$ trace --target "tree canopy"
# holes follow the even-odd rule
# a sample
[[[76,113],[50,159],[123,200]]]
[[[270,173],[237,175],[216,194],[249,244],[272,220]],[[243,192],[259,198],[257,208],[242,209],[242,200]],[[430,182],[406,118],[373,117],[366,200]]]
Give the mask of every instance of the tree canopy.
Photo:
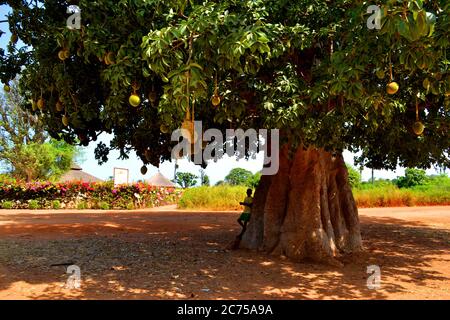
[[[210,186],[210,179],[209,177],[203,169],[200,169],[200,182],[202,186]]]
[[[187,188],[195,186],[197,183],[198,176],[197,176],[194,174],[187,172],[177,172],[174,179],[175,183],[176,183],[183,188]]]
[[[43,125],[37,116],[30,114],[30,112],[21,109],[22,99],[17,89],[15,80],[9,89],[8,93],[0,95],[0,161],[7,173],[17,179],[29,181],[43,179],[56,179],[70,168],[70,166],[76,153],[76,148],[62,141],[57,141],[53,139],[49,139],[48,135],[44,130]]]
[[[423,170],[411,168],[407,168],[405,171],[405,175],[396,179],[396,185],[400,188],[408,188],[416,186],[425,184],[427,180],[426,172]]]
[[[169,159],[172,144],[170,132],[181,126],[188,110],[194,109],[193,117],[203,121],[204,128],[281,128],[283,141],[296,145],[312,145],[338,152],[344,150],[361,151],[360,163],[376,168],[394,168],[398,165],[427,168],[432,164],[449,165],[450,88],[449,57],[450,4],[447,0],[425,1],[388,0],[381,9],[381,30],[369,30],[367,25],[369,1],[340,0],[336,1],[318,0],[293,1],[289,0],[209,0],[63,1],[57,0],[35,1],[11,0],[0,3],[10,5],[9,27],[14,36],[8,50],[0,52],[0,77],[5,84],[21,72],[21,87],[26,98],[25,107],[41,118],[52,137],[73,143],[78,139],[83,145],[95,140],[100,132],[112,133],[115,137],[109,146],[99,143],[95,157],[106,162],[109,149],[119,149],[123,158],[134,149],[143,162],[159,165],[160,160]],[[81,10],[81,30],[71,30],[66,27],[68,3],[78,5]],[[386,93],[386,85],[394,80],[399,86],[398,93]],[[17,37],[29,47],[16,48]]]
[[[231,185],[245,185],[253,178],[253,174],[251,171],[241,168],[233,168],[228,174],[225,178],[225,182]]]

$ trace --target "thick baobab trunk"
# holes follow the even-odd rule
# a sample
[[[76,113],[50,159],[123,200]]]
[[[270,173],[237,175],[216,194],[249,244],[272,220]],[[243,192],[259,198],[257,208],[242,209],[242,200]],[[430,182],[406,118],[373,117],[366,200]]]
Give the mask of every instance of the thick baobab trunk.
[[[288,147],[284,146],[280,153],[280,165],[279,172],[273,176],[263,176],[255,194],[252,216],[247,230],[241,242],[240,247],[260,250],[277,255],[283,255],[297,261],[307,259],[334,264],[338,262],[334,259],[342,253],[355,252],[361,250],[361,240],[359,220],[357,209],[348,180],[348,173],[342,155],[334,155],[321,149],[311,148],[300,148],[289,158],[288,153]]]

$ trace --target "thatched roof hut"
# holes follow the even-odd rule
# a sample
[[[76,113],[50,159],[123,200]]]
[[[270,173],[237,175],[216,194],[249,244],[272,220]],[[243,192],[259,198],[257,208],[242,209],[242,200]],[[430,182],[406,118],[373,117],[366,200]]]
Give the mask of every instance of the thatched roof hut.
[[[158,187],[176,187],[176,185],[171,181],[159,172],[146,181],[150,185]]]
[[[80,167],[76,164],[72,164],[70,170],[64,174],[63,174],[59,180],[59,182],[69,182],[73,181],[90,182],[102,182],[104,181],[100,179],[83,171],[81,167]]]

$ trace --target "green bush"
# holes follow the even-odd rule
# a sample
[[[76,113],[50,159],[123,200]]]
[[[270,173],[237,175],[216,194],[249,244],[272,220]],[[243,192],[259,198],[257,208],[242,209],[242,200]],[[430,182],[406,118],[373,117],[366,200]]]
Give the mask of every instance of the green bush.
[[[85,202],[78,202],[76,206],[77,210],[84,210],[88,208],[87,203]]]
[[[109,204],[105,202],[100,202],[98,205],[101,210],[109,210],[110,208]]]
[[[352,166],[348,164],[346,164],[346,165],[348,172],[348,176],[349,184],[350,184],[352,188],[354,188],[358,187],[361,183],[361,175],[359,171],[357,170]]]
[[[405,174],[403,177],[399,177],[396,181],[397,186],[400,188],[409,188],[417,186],[426,184],[427,182],[427,178],[426,173],[425,171],[420,169],[419,169],[410,168],[406,169]]]
[[[253,189],[257,189],[256,188],[259,184],[262,175],[261,172],[257,172],[248,179],[246,183],[246,186]]]
[[[426,183],[422,185],[417,185],[413,187],[412,188],[412,189],[417,190],[427,191],[432,189],[435,190],[441,190],[443,194],[444,193],[450,193],[450,177],[444,174],[440,175],[436,175],[428,176],[427,179]]]
[[[1,204],[1,208],[4,209],[12,209],[13,207],[13,203],[10,201],[5,201]]]
[[[128,209],[126,210],[134,210],[135,208],[134,203],[130,202],[131,203],[128,203],[126,208]]]
[[[61,208],[61,204],[59,200],[53,200],[52,203],[52,208],[56,210]]]
[[[29,209],[34,210],[39,208],[39,204],[37,200],[30,200],[28,206]]]

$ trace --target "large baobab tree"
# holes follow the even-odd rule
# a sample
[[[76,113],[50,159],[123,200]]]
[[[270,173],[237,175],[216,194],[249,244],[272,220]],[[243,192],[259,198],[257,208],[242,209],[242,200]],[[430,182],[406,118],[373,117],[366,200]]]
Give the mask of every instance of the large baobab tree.
[[[24,95],[45,107],[34,112],[40,115],[53,137],[73,142],[77,136],[86,145],[101,132],[113,133],[114,138],[110,146],[99,144],[95,155],[101,161],[106,161],[109,149],[119,149],[123,157],[134,150],[143,162],[156,165],[171,158],[171,131],[181,126],[188,111],[195,102],[194,118],[203,121],[203,128],[279,128],[281,133],[280,171],[274,176],[264,176],[256,192],[252,220],[241,245],[299,259],[310,258],[320,261],[331,261],[342,252],[352,252],[362,249],[358,216],[341,153],[345,149],[360,151],[359,163],[376,168],[394,168],[398,165],[428,167],[432,164],[449,165],[449,95],[450,91],[449,56],[449,1],[388,1],[380,10],[380,28],[370,28],[373,19],[367,9],[372,3],[364,1],[289,0],[151,1],[47,1],[0,1],[10,5],[9,28],[29,49],[17,50],[13,44],[1,57],[1,78],[5,83],[20,71]],[[81,10],[81,28],[73,30],[66,27],[68,4],[76,4]]]

